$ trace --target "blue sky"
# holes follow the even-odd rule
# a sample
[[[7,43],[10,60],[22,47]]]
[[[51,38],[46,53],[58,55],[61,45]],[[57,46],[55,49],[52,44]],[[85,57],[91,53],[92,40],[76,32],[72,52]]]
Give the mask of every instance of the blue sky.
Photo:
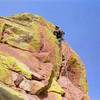
[[[89,95],[91,96],[91,100],[100,100],[100,78],[99,79],[100,72],[100,68],[99,64],[100,60],[100,1],[98,0],[0,0],[0,16],[4,16],[13,15],[17,13],[27,12],[32,13],[38,14],[46,18],[46,19],[59,26],[64,30],[66,34],[65,37],[66,41],[68,41],[72,48],[79,54],[81,58],[84,62],[86,66],[87,72],[87,77],[89,84]]]

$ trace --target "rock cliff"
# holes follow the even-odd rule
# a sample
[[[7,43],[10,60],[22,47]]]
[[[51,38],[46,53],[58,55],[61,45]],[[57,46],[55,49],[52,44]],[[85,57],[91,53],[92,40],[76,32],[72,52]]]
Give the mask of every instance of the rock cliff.
[[[82,62],[77,54],[70,47],[64,40],[64,32],[57,26],[47,21],[43,18],[41,16],[24,13],[23,14],[19,14],[14,16],[6,17],[0,17],[0,100],[89,100],[88,93],[88,87],[86,77],[86,73],[84,64]]]

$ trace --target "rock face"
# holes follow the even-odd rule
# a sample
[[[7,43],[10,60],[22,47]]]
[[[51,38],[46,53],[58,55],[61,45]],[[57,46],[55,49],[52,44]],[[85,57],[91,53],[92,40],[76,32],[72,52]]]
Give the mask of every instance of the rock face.
[[[59,29],[59,27],[52,24],[47,21],[41,17],[37,15],[33,15],[24,13],[25,14],[19,14],[15,16],[7,17],[0,17],[0,100],[89,100],[88,93],[88,87],[86,78],[86,74],[84,65],[81,61],[79,57],[68,45],[63,39],[64,33],[63,31]]]

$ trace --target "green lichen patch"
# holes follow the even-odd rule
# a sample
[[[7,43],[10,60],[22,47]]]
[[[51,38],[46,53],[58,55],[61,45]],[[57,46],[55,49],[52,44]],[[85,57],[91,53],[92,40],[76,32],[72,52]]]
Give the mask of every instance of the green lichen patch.
[[[17,91],[18,90],[15,90],[5,85],[1,84],[0,85],[0,100],[25,100],[25,96]]]
[[[27,67],[27,66],[22,63],[21,63],[13,57],[7,56],[6,56],[2,53],[0,51],[0,67],[1,65],[0,69],[2,70],[2,65],[6,72],[7,69],[13,71],[14,71],[23,75],[27,78],[30,79],[32,79],[32,73]],[[5,74],[4,73],[4,75],[5,75]]]
[[[51,46],[52,50],[53,51],[51,57],[52,55],[53,59],[54,69],[53,67],[55,75],[53,76],[57,78],[59,74],[59,70],[62,62],[62,59],[59,46],[59,43],[57,39],[53,34],[52,31],[51,31],[47,28],[45,28],[45,38],[47,39],[47,43],[48,41],[50,46]]]
[[[4,30],[5,23],[1,21],[0,24],[0,32],[1,34]]]
[[[13,84],[11,77],[11,71],[7,69],[3,66],[4,65],[0,63],[0,81],[6,84],[14,85]]]
[[[76,74],[72,77],[76,77],[75,78],[78,83],[78,84],[75,85],[80,87],[79,88],[83,91],[85,92],[83,93],[87,93],[88,91],[88,86],[86,78],[86,72],[85,67],[80,59],[77,54],[73,51],[73,53],[70,59],[67,63],[69,67],[68,66],[68,70],[71,72],[74,72]],[[74,83],[74,80],[70,80],[73,81]],[[70,76],[69,78],[71,78]]]
[[[37,53],[40,49],[41,45],[41,41],[40,37],[41,39],[41,34],[39,30],[40,30],[39,25],[38,23],[34,22],[31,23],[31,28],[33,28],[34,34],[33,33],[33,38],[31,44],[35,49],[35,50]]]
[[[64,93],[64,91],[54,78],[53,78],[52,82],[48,90],[48,92],[52,92],[57,93],[61,95],[65,94]]]
[[[2,38],[2,34],[4,30],[5,26],[5,23],[1,21],[0,22],[0,41]]]

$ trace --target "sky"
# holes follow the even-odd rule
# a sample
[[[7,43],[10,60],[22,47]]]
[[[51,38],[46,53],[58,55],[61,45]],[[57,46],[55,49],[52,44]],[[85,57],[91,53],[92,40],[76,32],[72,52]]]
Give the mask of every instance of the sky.
[[[14,14],[26,12],[40,15],[44,17],[49,21],[61,27],[64,31],[66,33],[65,38],[65,39],[70,45],[80,56],[84,63],[85,63],[87,72],[87,78],[89,86],[89,94],[91,98],[91,100],[100,100],[100,68],[99,64],[100,60],[100,1],[98,0],[0,0],[0,16],[7,16],[14,15]]]

